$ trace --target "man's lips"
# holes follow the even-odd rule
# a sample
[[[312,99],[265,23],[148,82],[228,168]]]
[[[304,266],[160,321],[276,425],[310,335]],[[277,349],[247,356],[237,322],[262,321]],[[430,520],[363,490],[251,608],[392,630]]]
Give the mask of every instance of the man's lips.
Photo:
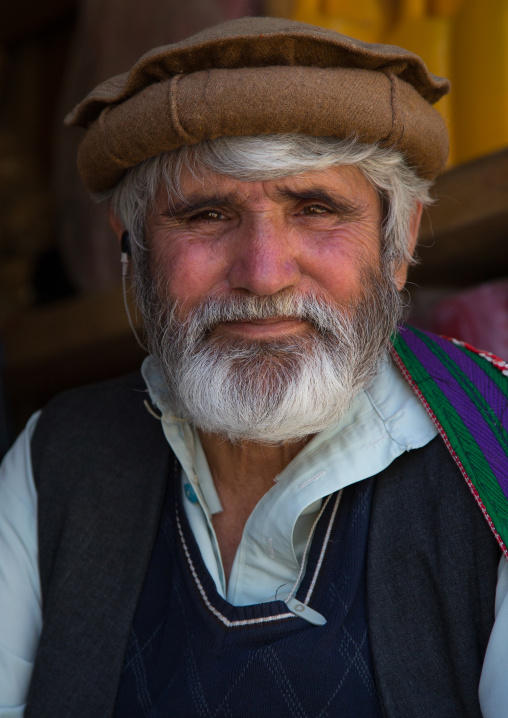
[[[227,324],[241,324],[245,323],[257,325],[265,325],[274,324],[282,322],[300,322],[301,320],[295,318],[289,317],[275,317],[273,318],[258,319],[248,320],[236,320],[231,322],[227,322]]]
[[[219,324],[215,331],[220,334],[235,333],[253,337],[258,336],[271,336],[296,333],[306,327],[306,321],[297,318],[287,317],[274,317],[265,319],[241,320],[230,321]]]

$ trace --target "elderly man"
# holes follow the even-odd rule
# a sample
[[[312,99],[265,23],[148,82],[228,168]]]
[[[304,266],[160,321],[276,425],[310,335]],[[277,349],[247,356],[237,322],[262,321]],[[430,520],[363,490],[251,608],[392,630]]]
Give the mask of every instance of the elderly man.
[[[91,193],[110,202],[110,221],[122,244],[124,267],[130,263],[150,354],[139,375],[59,396],[30,424],[6,460],[2,478],[0,665],[0,715],[33,717],[331,716],[404,718],[506,716],[508,585],[505,551],[507,370],[504,363],[470,348],[399,325],[404,304],[401,297],[430,183],[446,160],[446,130],[432,104],[447,90],[447,82],[430,74],[419,58],[398,48],[365,44],[321,29],[286,21],[246,19],[208,30],[184,42],[150,51],[126,74],[100,85],[70,114],[69,123],[87,127],[79,154],[80,173]]]

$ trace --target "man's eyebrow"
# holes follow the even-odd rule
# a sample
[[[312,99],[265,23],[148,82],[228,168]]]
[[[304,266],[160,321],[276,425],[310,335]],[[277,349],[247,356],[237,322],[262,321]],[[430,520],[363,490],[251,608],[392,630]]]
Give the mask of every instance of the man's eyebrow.
[[[281,199],[289,201],[304,201],[308,200],[325,203],[340,215],[341,219],[348,221],[354,221],[360,219],[365,213],[364,207],[360,203],[356,203],[337,192],[320,186],[313,186],[300,190],[295,190],[287,188],[277,188],[276,193]],[[169,199],[169,206],[161,212],[161,216],[177,219],[183,218],[213,207],[232,207],[242,203],[246,199],[233,192],[221,194],[213,193],[206,195],[201,193],[191,194],[183,198]]]
[[[170,199],[168,208],[161,212],[161,216],[172,218],[178,218],[187,216],[208,208],[215,207],[221,207],[230,206],[235,203],[235,199],[234,195],[228,194],[221,195],[214,193],[209,195],[197,194],[193,195],[189,195],[182,199]]]
[[[287,188],[283,188],[277,189],[277,193],[281,198],[294,201],[304,201],[308,200],[326,203],[339,214],[342,219],[352,221],[360,219],[365,214],[365,210],[362,204],[357,203],[330,189],[319,186],[313,186],[300,190],[294,190]]]

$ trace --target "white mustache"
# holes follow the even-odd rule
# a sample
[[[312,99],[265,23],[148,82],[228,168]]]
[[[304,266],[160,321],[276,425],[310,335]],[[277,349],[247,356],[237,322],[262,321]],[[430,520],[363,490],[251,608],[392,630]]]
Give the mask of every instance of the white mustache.
[[[292,320],[306,321],[321,332],[336,331],[337,317],[337,312],[347,313],[348,307],[339,306],[315,294],[302,295],[293,290],[285,290],[274,295],[266,296],[244,295],[212,296],[208,298],[198,307],[192,310],[188,317],[182,323],[183,331],[208,333],[221,324],[231,322],[261,320],[281,318]],[[174,307],[173,312],[177,312],[178,307]]]

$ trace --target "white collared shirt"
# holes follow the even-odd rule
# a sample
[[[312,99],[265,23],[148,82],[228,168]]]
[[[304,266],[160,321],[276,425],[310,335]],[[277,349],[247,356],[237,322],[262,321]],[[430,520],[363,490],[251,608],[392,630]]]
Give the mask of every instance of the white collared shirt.
[[[345,417],[339,422],[315,436],[275,479],[273,486],[256,505],[245,526],[241,542],[236,555],[227,588],[219,550],[211,518],[222,509],[198,434],[190,424],[174,415],[165,384],[153,359],[149,357],[143,363],[142,372],[153,403],[160,410],[163,431],[182,468],[182,487],[184,506],[202,555],[220,595],[234,605],[246,605],[273,600],[276,592],[279,599],[284,600],[303,573],[305,559],[304,552],[314,520],[319,512],[323,498],[347,486],[379,473],[405,451],[424,446],[438,433],[436,428],[406,382],[390,360],[385,361],[375,381],[355,398]]]

